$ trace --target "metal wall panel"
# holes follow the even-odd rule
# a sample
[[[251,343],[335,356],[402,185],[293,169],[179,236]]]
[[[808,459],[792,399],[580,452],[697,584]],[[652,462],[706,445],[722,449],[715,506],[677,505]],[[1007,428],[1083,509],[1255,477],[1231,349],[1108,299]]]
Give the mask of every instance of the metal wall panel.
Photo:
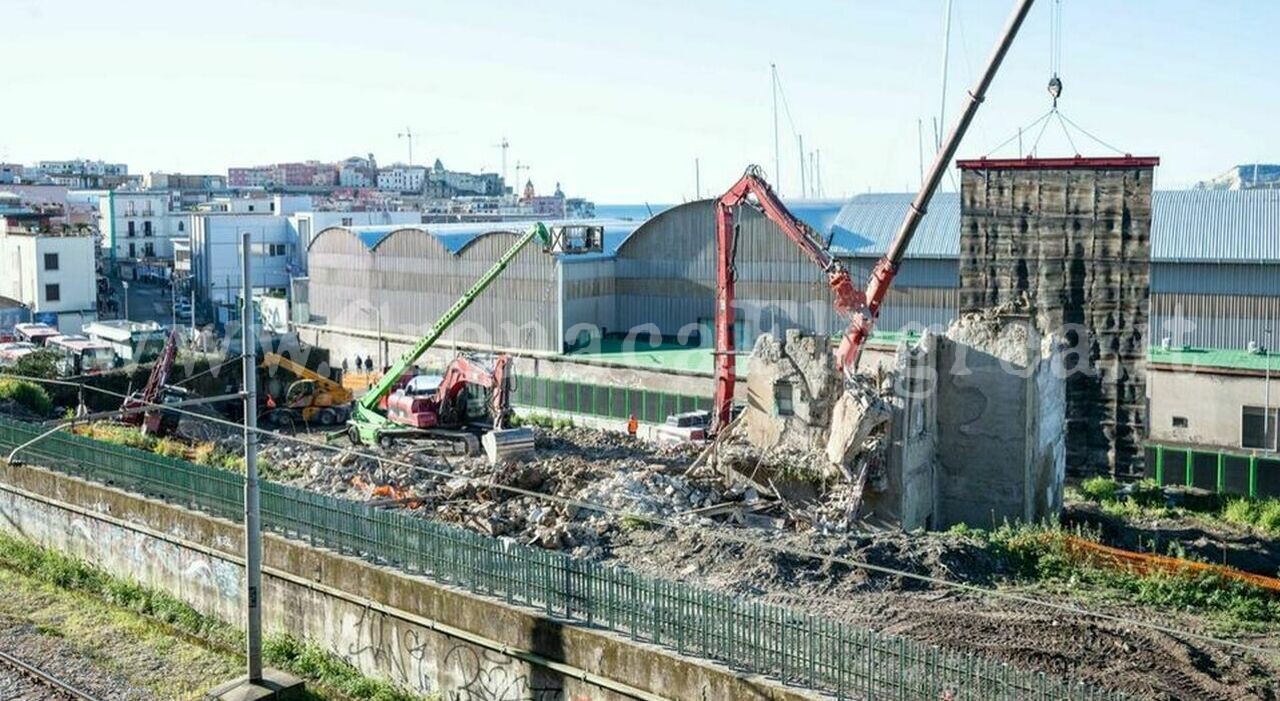
[[[1151,335],[1153,344],[1157,344],[1167,337],[1174,346],[1186,345],[1213,348],[1244,348],[1251,340],[1265,346],[1266,341],[1265,330],[1272,329],[1273,334],[1280,334],[1280,297],[1262,296],[1163,293],[1151,295]]]
[[[1224,295],[1257,295],[1280,296],[1280,266],[1272,264],[1228,263],[1152,263],[1151,288],[1152,293],[1182,293]],[[1276,230],[1275,236],[1280,239],[1280,230]]]
[[[371,251],[346,229],[333,228],[319,234],[310,249],[312,310],[331,324],[370,331],[378,327],[379,315],[384,332],[411,335],[425,334],[430,327],[515,241],[518,236],[504,231],[481,235],[453,255],[434,236],[419,229],[406,229],[389,234]],[[547,350],[560,350],[555,259],[536,245],[523,249],[507,268],[446,333],[443,340]]]

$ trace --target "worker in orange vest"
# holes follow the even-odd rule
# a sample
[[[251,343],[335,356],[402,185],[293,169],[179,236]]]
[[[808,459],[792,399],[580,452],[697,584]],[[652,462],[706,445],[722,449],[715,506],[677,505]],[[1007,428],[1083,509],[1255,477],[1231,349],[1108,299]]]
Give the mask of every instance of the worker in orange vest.
[[[628,434],[633,437],[637,436],[638,428],[638,422],[637,418],[633,413],[628,417],[627,428]]]

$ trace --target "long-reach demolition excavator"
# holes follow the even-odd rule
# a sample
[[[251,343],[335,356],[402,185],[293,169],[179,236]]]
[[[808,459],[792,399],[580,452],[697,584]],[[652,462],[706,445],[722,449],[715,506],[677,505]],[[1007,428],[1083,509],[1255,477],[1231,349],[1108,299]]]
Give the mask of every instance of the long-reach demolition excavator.
[[[483,366],[477,360],[459,357],[450,364],[442,376],[417,375],[415,364],[530,242],[538,239],[546,253],[569,255],[601,251],[604,229],[588,225],[547,227],[539,222],[531,226],[433,325],[428,333],[388,369],[377,383],[353,404],[346,435],[353,444],[388,445],[398,438],[430,439],[450,443],[456,452],[475,454],[480,442],[492,463],[533,452],[533,435],[529,429],[509,427],[511,379],[508,356],[499,356],[492,370]],[[488,393],[489,426],[482,425],[469,412],[467,387],[476,387]],[[484,431],[478,442],[476,432]]]
[[[169,386],[168,381],[177,356],[178,340],[182,330],[178,328],[174,328],[169,333],[162,349],[153,366],[147,382],[141,390],[129,394],[121,406],[122,413],[120,417],[124,423],[138,426],[142,434],[155,436],[171,434],[177,428],[180,417],[176,412],[154,409],[143,412],[133,411],[145,406],[181,401],[187,397],[186,392],[178,388]]]
[[[968,101],[957,122],[940,149],[921,187],[889,248],[872,269],[865,290],[856,290],[847,271],[812,230],[788,211],[770,187],[757,166],[751,166],[735,185],[718,200],[716,208],[717,249],[717,292],[715,304],[715,389],[711,433],[717,433],[727,427],[731,419],[736,378],[734,336],[735,253],[736,231],[733,217],[736,208],[745,204],[757,209],[777,226],[811,258],[826,275],[837,311],[851,321],[835,354],[836,366],[848,376],[855,372],[864,345],[874,327],[882,305],[907,249],[931,199],[1028,12],[1034,0],[1019,0],[1006,24],[983,73],[968,94]]]

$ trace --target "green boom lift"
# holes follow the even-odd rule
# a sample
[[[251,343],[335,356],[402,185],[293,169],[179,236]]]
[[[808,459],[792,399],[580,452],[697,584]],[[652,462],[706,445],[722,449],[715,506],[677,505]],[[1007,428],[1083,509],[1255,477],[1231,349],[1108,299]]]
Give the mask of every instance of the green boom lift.
[[[354,403],[346,434],[352,443],[388,446],[395,437],[414,437],[424,435],[424,431],[392,422],[381,410],[380,403],[393,389],[403,374],[413,366],[440,338],[444,333],[506,268],[522,249],[537,238],[547,252],[567,254],[598,252],[601,248],[603,230],[600,226],[580,225],[559,226],[550,228],[539,222],[532,225],[494,264],[485,274],[434,323],[429,332],[387,370],[376,384]]]

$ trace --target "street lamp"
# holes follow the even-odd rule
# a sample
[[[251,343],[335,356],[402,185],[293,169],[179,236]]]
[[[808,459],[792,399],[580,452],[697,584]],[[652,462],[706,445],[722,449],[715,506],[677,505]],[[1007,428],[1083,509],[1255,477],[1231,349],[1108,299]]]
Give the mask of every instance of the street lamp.
[[[1265,344],[1263,350],[1265,361],[1264,398],[1264,420],[1263,433],[1264,441],[1268,439],[1271,430],[1270,417],[1270,374],[1271,336],[1272,332],[1269,328],[1264,331],[1265,339]],[[1267,446],[1267,450],[1272,451],[1276,450],[1276,441],[1272,440],[1271,444]]]

